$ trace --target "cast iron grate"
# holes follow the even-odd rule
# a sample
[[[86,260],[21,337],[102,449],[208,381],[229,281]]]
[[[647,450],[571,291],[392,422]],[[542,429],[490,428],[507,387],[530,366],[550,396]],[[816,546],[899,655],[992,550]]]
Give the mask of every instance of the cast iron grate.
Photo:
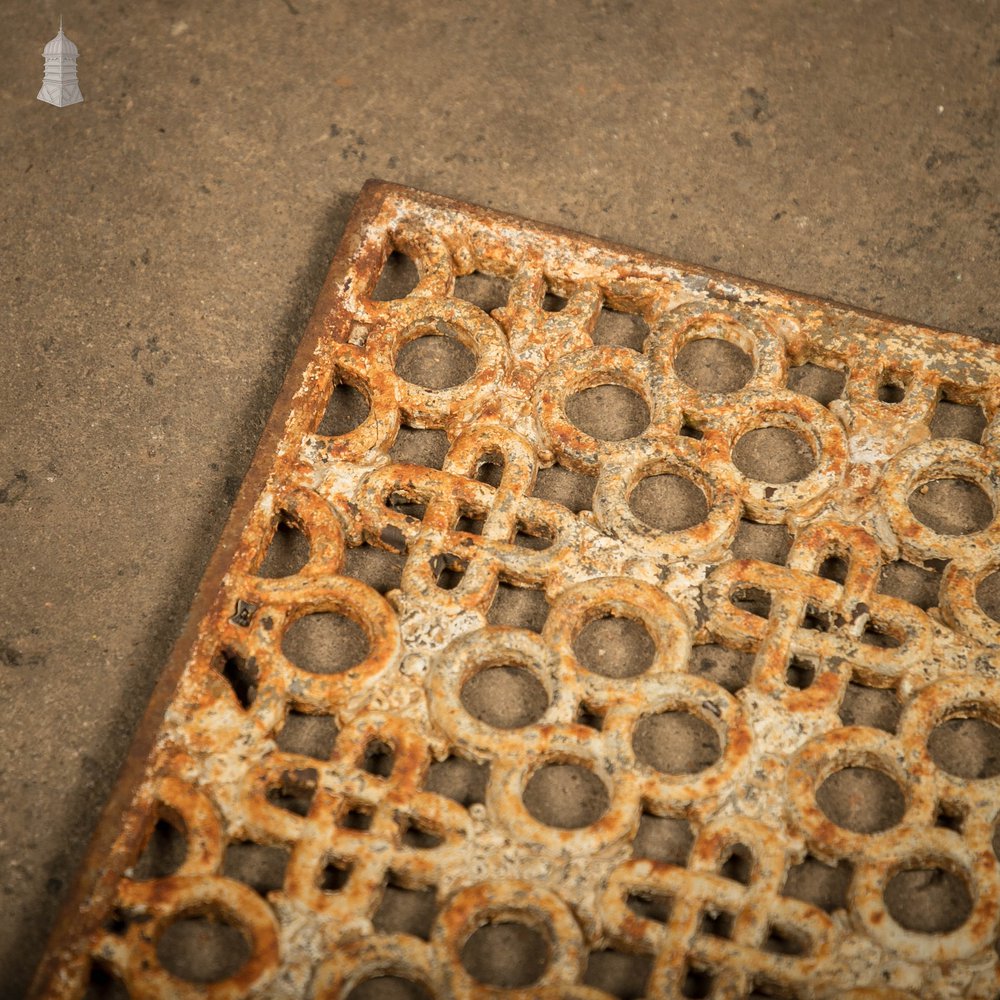
[[[1000,356],[996,348],[692,268],[407,189],[372,183],[363,192],[230,522],[36,981],[36,996],[245,997],[717,997],[994,997],[997,991],[1000,656],[997,444]]]

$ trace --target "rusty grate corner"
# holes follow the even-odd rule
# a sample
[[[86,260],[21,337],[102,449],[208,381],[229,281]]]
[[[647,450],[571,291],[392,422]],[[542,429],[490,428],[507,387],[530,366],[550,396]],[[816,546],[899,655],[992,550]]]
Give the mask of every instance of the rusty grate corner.
[[[36,979],[35,997],[231,998],[712,997],[995,997],[999,989],[997,817],[1000,805],[999,349],[986,344],[794,295],[392,185],[371,182],[363,191],[229,524]]]

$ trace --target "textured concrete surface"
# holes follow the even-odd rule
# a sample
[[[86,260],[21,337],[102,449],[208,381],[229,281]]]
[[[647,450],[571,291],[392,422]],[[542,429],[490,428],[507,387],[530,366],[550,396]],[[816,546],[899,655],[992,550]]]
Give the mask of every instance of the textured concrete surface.
[[[128,6],[85,0],[71,6],[13,0],[5,4],[0,53],[0,536],[0,979],[4,997],[21,995],[237,488],[358,189],[367,176],[382,176],[822,296],[995,340],[1000,339],[996,289],[1000,247],[1000,3],[864,3],[411,3],[274,0],[251,5],[166,2]],[[84,103],[60,110],[35,100],[43,69],[41,47],[55,32],[60,11],[77,46]]]

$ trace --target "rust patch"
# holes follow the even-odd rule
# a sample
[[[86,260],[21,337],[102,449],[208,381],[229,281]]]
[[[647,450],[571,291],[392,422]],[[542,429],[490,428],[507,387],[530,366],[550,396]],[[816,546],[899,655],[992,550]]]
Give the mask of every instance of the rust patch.
[[[849,997],[994,997],[1000,986],[995,940],[1000,912],[1000,873],[992,845],[1000,803],[1000,776],[947,772],[927,748],[931,731],[956,717],[1000,721],[1000,624],[977,600],[982,582],[1000,567],[1000,478],[997,474],[1000,351],[987,345],[727,277],[392,185],[366,185],[222,540],[34,983],[35,998],[81,999],[97,968],[135,998],[345,998],[369,980],[394,976],[435,997],[607,998],[588,982],[589,956],[614,948],[647,962],[646,995]],[[897,823],[872,830],[826,814],[816,798],[824,780],[853,767],[896,783],[905,806]],[[892,878],[915,869],[938,870],[965,887],[969,911],[943,931],[915,930],[886,900]],[[946,535],[920,520],[909,498],[940,478],[973,483],[992,505],[993,519],[971,534]],[[653,644],[649,666],[626,677],[582,661],[577,642],[591,622],[609,617],[639,623]],[[314,614],[347,620],[366,648],[333,673],[285,654],[288,632]],[[613,385],[641,399],[648,422],[630,438],[598,439],[570,419],[574,395]],[[532,719],[511,724],[470,711],[464,688],[497,666],[516,672],[545,696]],[[476,361],[467,380],[443,389],[414,384],[396,372],[401,350],[423,337],[448,337]],[[753,371],[742,387],[723,392],[689,384],[674,363],[682,348],[720,339],[746,353]],[[234,969],[198,974],[171,955],[168,944],[178,924],[227,925],[246,951]],[[645,479],[677,477],[705,496],[704,517],[670,531],[640,518],[630,501]],[[539,970],[488,973],[466,958],[469,941],[486,927],[516,924],[539,941]],[[784,893],[790,870],[807,857],[854,866],[846,908],[829,913]],[[744,467],[738,442],[761,429],[793,435],[805,463],[799,479],[770,483]],[[531,784],[555,766],[592,781],[592,814],[565,823],[529,804]],[[881,569],[899,558],[918,565],[946,561],[938,605],[927,610],[880,591]],[[671,716],[696,729],[713,760],[673,764],[644,744],[639,730]],[[903,706],[896,732],[844,723],[840,715],[850,685],[892,692]],[[688,823],[695,837],[686,865],[644,857],[634,846],[645,818]],[[783,527],[795,537],[784,564],[731,556],[741,520]],[[490,623],[500,585],[542,592],[549,612],[540,631]],[[931,438],[930,425],[941,397],[982,408],[988,423],[980,441]],[[557,466],[594,481],[592,508],[578,512],[535,493],[539,472]],[[748,681],[733,691],[695,672],[695,650],[708,643],[753,659]],[[439,469],[390,458],[402,428],[444,430],[450,447]],[[348,553],[363,546],[404,559],[399,586],[376,589],[347,573]],[[286,577],[260,573],[280,521],[305,533],[309,559]],[[789,388],[789,368],[810,363],[845,374],[844,394],[826,405]],[[452,759],[489,771],[484,801],[442,794],[431,774]],[[330,396],[339,385],[361,393],[369,414],[337,437],[317,433]],[[510,282],[506,301],[488,313],[456,295],[456,279],[476,272]],[[641,351],[594,342],[604,312],[631,315],[649,330]],[[393,250],[414,260],[419,280],[407,294],[381,302],[374,289]],[[140,863],[160,821],[184,839],[183,859],[150,876]],[[280,875],[259,885],[232,867],[234,844],[283,856]],[[427,921],[400,928],[383,914],[391,892],[433,902]],[[314,722],[331,730],[322,750],[302,736]]]

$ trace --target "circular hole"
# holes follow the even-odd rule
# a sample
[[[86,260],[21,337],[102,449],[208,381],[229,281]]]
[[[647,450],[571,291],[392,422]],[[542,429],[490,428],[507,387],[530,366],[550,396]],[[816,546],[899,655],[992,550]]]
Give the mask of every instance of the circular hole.
[[[709,513],[708,502],[702,490],[692,481],[684,477],[671,474],[661,474],[647,477],[639,482],[629,497],[629,507],[638,518],[652,527],[665,531],[680,531],[694,526],[704,521]]]
[[[438,333],[429,333],[407,343],[399,352],[395,368],[398,375],[407,382],[430,389],[444,389],[464,383],[472,376],[476,367],[476,358],[472,351],[454,337]],[[447,330],[446,324],[440,323],[440,327]]]
[[[565,409],[568,419],[580,430],[596,439],[613,441],[631,438],[640,434],[649,425],[649,411],[645,400],[633,390],[620,385],[610,384],[592,387],[573,394],[566,402]]]
[[[634,729],[633,746],[637,758],[663,774],[683,774],[696,773],[709,767],[721,757],[721,747],[718,735],[714,729],[705,722],[688,712],[672,711],[642,718]]]
[[[523,988],[534,984],[541,978],[550,959],[549,945],[545,937],[539,930],[521,923],[510,921],[485,924],[472,933],[463,946],[461,953],[462,965],[471,976],[484,984],[505,989]]]
[[[873,833],[885,830],[899,823],[905,813],[905,799],[897,783],[882,771],[867,767],[847,767],[829,776],[817,790],[816,801],[827,817],[841,828],[860,833]]]
[[[736,391],[744,386],[753,375],[753,362],[749,355],[736,345],[720,338],[703,338],[690,341],[679,351],[674,361],[674,369],[678,376],[690,386],[702,392],[723,393]]]
[[[176,977],[195,983],[213,983],[233,976],[244,966],[251,956],[250,942],[244,933],[232,925],[206,915],[179,918],[168,926],[157,943],[157,955],[163,967]]]
[[[930,481],[917,488],[910,496],[908,504],[911,511],[918,521],[940,534],[949,535],[964,535],[983,530],[991,523],[994,514],[991,502],[985,493],[977,484],[965,479],[949,478]]]
[[[1000,569],[985,577],[978,586],[976,592],[976,599],[985,614],[994,620],[1000,622]]]
[[[816,467],[816,460],[808,444],[801,436],[786,428],[780,427],[762,427],[744,434],[738,441],[732,451],[732,459],[737,468],[748,477],[760,481],[779,484],[801,480],[810,474]]]
[[[282,640],[282,652],[294,665],[311,672],[321,674],[339,673],[357,665],[367,657],[370,648],[367,637],[361,627],[351,619],[336,613],[320,612],[304,616],[297,620],[288,628]]]
[[[958,717],[947,720],[935,728],[928,739],[928,750],[933,761],[948,773],[965,779],[980,779],[992,777],[1000,773],[1000,728],[984,719],[973,717]]]
[[[370,408],[367,398],[353,386],[346,383],[339,383],[333,388],[326,410],[317,430],[319,435],[336,436],[346,434],[358,427],[367,418]]]
[[[655,646],[645,626],[640,622],[627,618],[608,615],[589,622],[581,631],[573,643],[573,651],[580,663],[588,670],[599,675],[616,678],[632,677],[644,672],[651,666],[655,653]]]
[[[885,904],[892,918],[907,930],[930,934],[949,933],[964,924],[972,911],[972,899],[964,880],[940,867],[911,869],[899,872],[889,880],[884,893]]]
[[[498,666],[485,669],[472,676],[463,686],[461,692],[461,701],[466,710],[477,719],[497,728],[512,729],[531,724],[541,718],[548,706],[548,696],[542,683],[528,669],[512,666]]]
[[[346,1000],[431,1000],[431,994],[419,984],[396,976],[389,975],[376,977],[367,980],[351,990],[347,996]]]
[[[525,788],[523,801],[530,814],[540,822],[550,826],[568,829],[574,829],[590,825],[600,819],[610,805],[609,795],[602,781],[587,768],[574,764],[561,763],[543,766],[532,775]]]

